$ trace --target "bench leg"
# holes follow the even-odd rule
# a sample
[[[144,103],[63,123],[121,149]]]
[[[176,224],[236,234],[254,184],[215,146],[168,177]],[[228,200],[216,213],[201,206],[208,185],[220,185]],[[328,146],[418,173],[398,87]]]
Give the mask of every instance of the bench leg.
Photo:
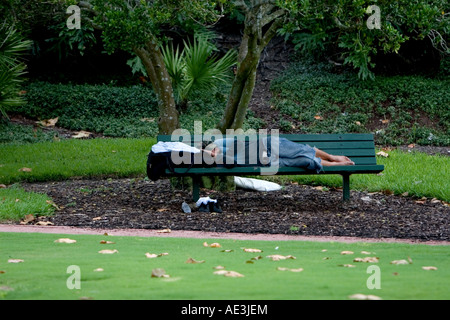
[[[347,201],[350,200],[350,175],[348,174],[344,174],[342,175],[343,179],[343,201]]]
[[[200,179],[202,179],[198,176],[192,176],[193,188],[192,194],[193,198],[194,203],[195,201],[196,203],[200,196]]]

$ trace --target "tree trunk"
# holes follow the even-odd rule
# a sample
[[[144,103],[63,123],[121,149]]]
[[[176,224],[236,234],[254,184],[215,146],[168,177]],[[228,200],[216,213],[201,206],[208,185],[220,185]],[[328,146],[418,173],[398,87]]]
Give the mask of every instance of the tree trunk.
[[[158,46],[155,38],[151,38],[147,43],[144,48],[134,48],[134,51],[141,60],[146,70],[158,99],[159,113],[158,128],[159,126],[159,134],[171,135],[174,130],[179,128],[179,114],[176,107],[171,79],[165,66],[162,54]]]
[[[281,18],[284,14],[284,10],[278,10],[271,4],[262,5],[263,1],[253,0],[253,5],[250,9],[243,1],[241,4],[246,15],[244,32],[238,54],[238,66],[227,103],[224,115],[217,127],[222,133],[226,133],[226,129],[241,129],[244,123],[248,107],[254,91],[257,70],[262,52],[272,38],[276,34],[276,30],[281,26],[282,22]],[[219,177],[219,185],[223,188],[230,190],[234,187],[234,177]],[[270,23],[270,27],[266,28],[267,32],[263,33],[263,27]]]
[[[238,129],[242,128],[255,85],[257,69],[262,52],[272,38],[282,23],[283,10],[276,10],[274,5],[261,1],[253,1],[255,4],[250,9],[243,1],[241,4],[244,8],[246,15],[244,33],[238,55],[238,66],[223,118],[216,127],[224,134],[227,129]],[[272,24],[266,30],[264,34],[263,29],[267,24]]]

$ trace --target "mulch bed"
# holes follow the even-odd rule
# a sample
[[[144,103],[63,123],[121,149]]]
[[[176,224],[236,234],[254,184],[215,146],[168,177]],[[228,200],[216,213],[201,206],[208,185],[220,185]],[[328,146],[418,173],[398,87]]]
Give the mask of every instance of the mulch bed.
[[[220,193],[208,190],[201,190],[201,196],[209,196],[220,201],[223,213],[203,213],[195,210],[190,213],[183,213],[181,206],[184,201],[190,203],[190,192],[173,190],[168,180],[160,180],[155,182],[138,178],[134,179],[77,180],[59,182],[22,184],[26,190],[48,194],[59,208],[52,217],[44,218],[57,226],[68,226],[119,229],[125,228],[186,230],[216,232],[254,233],[300,235],[411,239],[423,241],[437,240],[444,241],[450,240],[449,233],[450,207],[439,201],[428,199],[424,201],[408,197],[353,191],[349,202],[342,202],[342,190],[332,190],[325,191],[309,186],[289,184],[279,191],[265,193],[238,189],[232,192],[224,192]]]

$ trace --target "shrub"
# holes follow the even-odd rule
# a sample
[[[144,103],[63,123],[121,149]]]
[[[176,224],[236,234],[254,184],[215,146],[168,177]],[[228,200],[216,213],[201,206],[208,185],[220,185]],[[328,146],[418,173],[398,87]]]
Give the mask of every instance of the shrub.
[[[58,125],[68,129],[93,131],[116,137],[127,137],[154,136],[157,132],[157,120],[158,115],[157,100],[154,93],[151,89],[142,86],[124,87],[114,87],[106,85],[87,85],[53,84],[45,82],[32,82],[26,88],[27,105],[22,107],[18,111],[28,117],[40,119],[47,119],[59,117]]]
[[[273,81],[271,88],[274,92],[274,104],[281,113],[287,115],[300,122],[304,131],[312,133],[363,132],[374,132],[378,143],[395,145],[407,143],[442,145],[450,145],[450,97],[447,92],[450,85],[450,78],[434,79],[418,76],[377,77],[376,81],[366,82],[358,80],[353,74],[344,73],[335,75],[319,65],[308,66],[304,63],[297,63],[278,78]]]

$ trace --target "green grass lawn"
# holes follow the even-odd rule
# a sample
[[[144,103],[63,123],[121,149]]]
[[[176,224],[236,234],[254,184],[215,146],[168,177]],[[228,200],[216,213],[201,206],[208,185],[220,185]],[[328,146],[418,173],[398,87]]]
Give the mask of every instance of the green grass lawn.
[[[59,142],[44,142],[29,144],[6,144],[0,145],[0,183],[7,184],[24,181],[30,182],[60,180],[76,177],[103,177],[107,176],[120,177],[127,177],[145,174],[146,157],[155,139],[121,139],[64,140]],[[22,168],[28,168],[32,171],[21,171]]]
[[[31,214],[35,216],[46,216],[52,214],[55,208],[54,208],[52,200],[45,194],[41,194],[32,192],[27,192],[22,188],[14,185],[9,188],[0,189],[0,221],[8,220],[15,221],[22,220],[27,214]]]
[[[365,174],[360,174],[352,175],[350,179],[351,183],[351,189],[356,190],[367,190],[371,192],[384,191],[400,194],[407,192],[409,196],[435,198],[449,202],[450,200],[450,188],[448,187],[450,179],[450,157],[442,156],[432,156],[422,153],[417,152],[413,153],[408,153],[396,150],[391,150],[387,158],[381,157],[377,157],[377,163],[385,166],[385,170],[379,175]],[[342,178],[339,176],[321,175],[313,175],[311,176],[287,176],[279,178],[295,181],[301,184],[316,184],[325,186],[342,187]]]
[[[450,256],[448,246],[441,246],[377,243],[359,243],[280,241],[252,241],[225,239],[211,240],[174,238],[105,236],[8,233],[0,233],[0,299],[78,299],[82,298],[103,299],[121,299],[208,300],[213,299],[250,300],[347,299],[354,294],[374,295],[383,299],[450,299]],[[226,270],[239,272],[243,277],[233,278],[213,274],[217,265],[224,266]],[[170,278],[151,278],[152,270],[162,267]],[[379,263],[352,262],[357,257],[379,257]],[[266,257],[275,254],[286,256],[291,255],[297,259],[274,261]],[[368,289],[367,282],[374,284],[373,277],[378,276],[380,289]],[[409,259],[413,262],[404,266],[391,264],[393,260]],[[221,248],[203,247],[203,241],[220,243]],[[70,244],[53,242],[60,238],[70,238],[78,242]],[[167,255],[151,259],[146,257],[145,253],[169,253]],[[259,253],[244,252],[242,248],[255,248],[263,251]],[[302,268],[302,272],[280,271],[278,267],[293,269]],[[118,250],[113,254],[99,254],[103,249]],[[73,288],[77,274],[80,275],[79,289]],[[377,273],[367,271],[372,264],[379,267]],[[196,264],[185,263],[190,258],[205,262]],[[8,263],[8,259],[23,259],[22,263]],[[423,270],[422,266],[434,266],[437,270]],[[111,240],[114,244],[100,244],[102,240]],[[77,266],[79,273],[72,271],[69,266]],[[354,251],[349,255],[342,255],[341,251]],[[250,260],[259,256],[263,257],[258,260]],[[343,267],[350,263],[355,267]],[[93,270],[103,268],[101,272]]]

